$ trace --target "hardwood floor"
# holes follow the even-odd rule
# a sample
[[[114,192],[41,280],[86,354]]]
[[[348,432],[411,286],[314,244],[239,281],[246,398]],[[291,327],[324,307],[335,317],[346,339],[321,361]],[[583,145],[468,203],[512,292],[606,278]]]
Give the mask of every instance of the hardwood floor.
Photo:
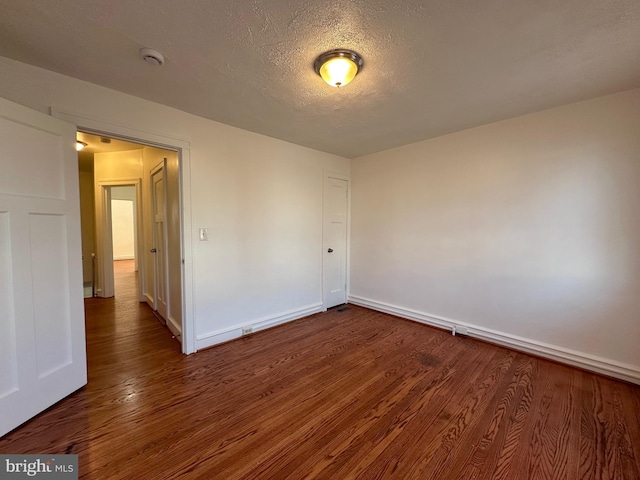
[[[179,354],[179,345],[144,306],[137,304],[137,292],[117,294],[115,299],[86,299],[89,385],[0,440],[1,453],[78,453],[81,478],[100,479],[300,479],[304,478],[341,479],[640,479],[640,387],[624,383],[354,306],[332,310],[187,356]],[[122,279],[136,286],[132,272],[120,272]]]

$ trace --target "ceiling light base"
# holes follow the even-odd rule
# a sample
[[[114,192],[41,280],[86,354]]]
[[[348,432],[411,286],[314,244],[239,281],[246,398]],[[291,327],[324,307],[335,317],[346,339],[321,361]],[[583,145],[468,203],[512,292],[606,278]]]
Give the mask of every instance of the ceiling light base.
[[[326,52],[317,57],[314,63],[314,70],[330,85],[336,87],[342,87],[348,84],[361,70],[363,66],[363,58],[357,53],[351,50],[343,49],[335,49]]]

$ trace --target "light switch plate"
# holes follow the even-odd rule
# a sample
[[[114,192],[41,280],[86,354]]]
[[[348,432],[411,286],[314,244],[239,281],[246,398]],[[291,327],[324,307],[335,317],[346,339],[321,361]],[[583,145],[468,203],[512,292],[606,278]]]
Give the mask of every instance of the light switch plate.
[[[206,228],[200,228],[199,231],[199,240],[202,241],[208,241],[208,229]]]

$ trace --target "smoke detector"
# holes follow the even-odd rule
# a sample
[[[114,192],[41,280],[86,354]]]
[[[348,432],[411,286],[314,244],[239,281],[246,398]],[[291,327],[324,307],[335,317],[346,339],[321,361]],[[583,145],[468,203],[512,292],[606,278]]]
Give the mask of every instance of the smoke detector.
[[[156,50],[149,48],[140,48],[140,55],[143,60],[147,63],[153,66],[159,66],[163,65],[164,61],[164,57],[161,53]]]

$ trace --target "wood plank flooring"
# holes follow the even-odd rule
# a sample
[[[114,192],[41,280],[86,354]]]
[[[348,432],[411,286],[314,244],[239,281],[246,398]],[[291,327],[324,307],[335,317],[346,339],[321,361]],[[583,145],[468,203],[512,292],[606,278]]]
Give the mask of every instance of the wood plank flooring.
[[[0,453],[78,453],[81,478],[94,479],[466,479],[640,479],[640,387],[614,380],[354,306],[342,311],[335,309],[187,356],[179,354],[179,344],[138,300],[136,291],[116,294],[116,299],[86,299],[89,385],[0,440]],[[136,286],[132,272],[120,272],[118,285]]]

